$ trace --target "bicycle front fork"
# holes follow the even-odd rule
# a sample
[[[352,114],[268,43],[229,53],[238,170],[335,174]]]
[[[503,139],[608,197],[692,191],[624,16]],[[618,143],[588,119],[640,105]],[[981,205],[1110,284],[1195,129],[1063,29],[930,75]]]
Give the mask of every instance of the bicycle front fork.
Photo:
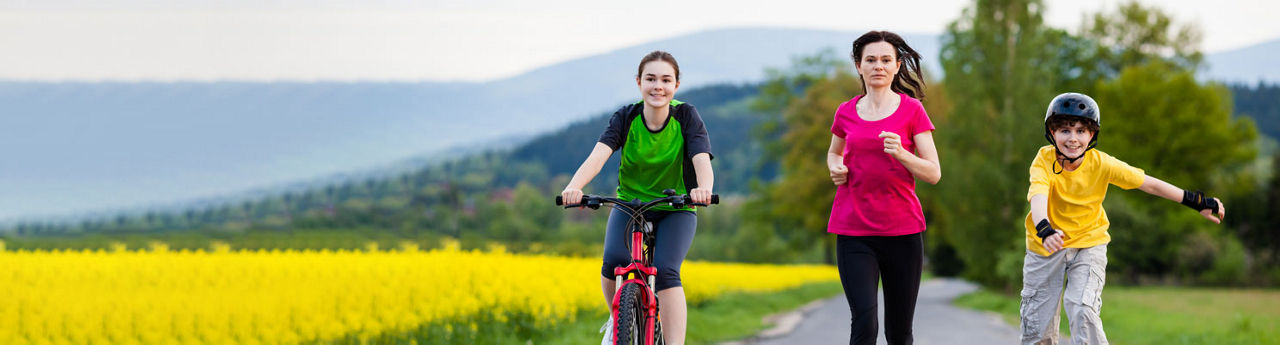
[[[656,297],[655,282],[655,275],[649,275],[647,278],[647,286],[652,294]],[[615,275],[615,294],[619,292],[623,287],[624,277],[623,275]]]

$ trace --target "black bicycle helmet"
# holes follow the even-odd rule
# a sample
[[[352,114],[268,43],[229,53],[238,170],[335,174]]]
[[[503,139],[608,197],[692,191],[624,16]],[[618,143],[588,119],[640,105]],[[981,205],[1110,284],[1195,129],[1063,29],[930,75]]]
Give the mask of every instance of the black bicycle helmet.
[[[1056,116],[1072,116],[1092,121],[1101,128],[1100,114],[1100,110],[1097,104],[1091,97],[1078,93],[1070,92],[1058,95],[1051,101],[1046,111],[1044,122],[1044,134],[1047,141],[1057,150],[1056,142],[1054,141],[1049,124],[1050,119]],[[1085,151],[1076,157],[1066,157],[1069,161],[1074,162],[1084,156],[1085,153],[1096,146],[1098,138],[1098,133],[1095,133]]]

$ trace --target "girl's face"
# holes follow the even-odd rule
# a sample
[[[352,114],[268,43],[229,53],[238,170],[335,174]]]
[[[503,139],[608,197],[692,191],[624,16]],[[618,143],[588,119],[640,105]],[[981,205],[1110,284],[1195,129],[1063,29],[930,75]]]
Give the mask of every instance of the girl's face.
[[[881,41],[868,44],[863,49],[861,58],[857,62],[856,67],[858,72],[869,88],[889,87],[892,83],[901,65],[901,61],[896,58],[896,49],[888,42]]]
[[[649,107],[655,108],[668,106],[678,88],[680,83],[676,78],[676,73],[674,68],[670,63],[660,60],[656,60],[646,63],[643,68],[641,75],[637,78],[637,82],[644,101]]]
[[[1077,157],[1084,152],[1094,135],[1082,122],[1078,121],[1069,125],[1054,129],[1053,136],[1059,152],[1068,157]]]

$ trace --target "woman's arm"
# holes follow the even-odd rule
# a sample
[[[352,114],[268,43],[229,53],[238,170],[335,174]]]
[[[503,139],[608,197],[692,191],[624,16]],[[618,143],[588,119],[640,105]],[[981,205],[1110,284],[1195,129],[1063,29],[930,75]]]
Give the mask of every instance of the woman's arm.
[[[614,151],[606,144],[597,142],[591,153],[578,169],[571,180],[562,192],[562,198],[565,205],[576,204],[580,202],[583,194],[582,189],[587,184],[599,173],[605,163]]]
[[[698,186],[690,191],[690,195],[695,203],[709,204],[710,203],[714,182],[714,175],[711,163],[710,153],[696,153],[692,158],[692,164],[694,168]]]
[[[912,174],[916,178],[932,184],[937,184],[941,177],[940,163],[934,143],[931,130],[914,135],[915,143],[918,155],[902,149],[900,136],[892,132],[882,132],[879,137],[884,139],[885,152],[894,157],[906,167]]]
[[[1145,176],[1142,184],[1139,189],[1150,194],[1158,196],[1176,202],[1182,203],[1185,194],[1183,190],[1173,185],[1148,175]],[[1210,209],[1198,210],[1202,216],[1216,223],[1220,223],[1221,219],[1213,215],[1215,210]],[[1216,213],[1220,216],[1225,216],[1225,207],[1220,200],[1213,198],[1217,203]]]
[[[846,145],[845,139],[833,134],[831,144],[827,156],[827,163],[829,170],[829,175],[835,185],[841,185],[847,182],[847,177],[848,169],[843,163],[843,152]]]

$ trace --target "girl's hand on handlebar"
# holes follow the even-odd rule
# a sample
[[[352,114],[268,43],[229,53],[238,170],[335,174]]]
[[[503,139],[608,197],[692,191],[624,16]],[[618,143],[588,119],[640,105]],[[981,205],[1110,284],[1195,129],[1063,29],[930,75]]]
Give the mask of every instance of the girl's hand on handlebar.
[[[690,190],[689,195],[694,203],[705,204],[711,204],[712,190],[708,188],[702,188],[701,187]]]
[[[561,195],[564,205],[575,205],[581,203],[582,198],[583,194],[582,190],[573,188],[568,188],[568,187],[563,190]]]
[[[830,177],[834,184],[838,186],[844,184],[847,180],[848,168],[842,164],[833,166],[829,166],[829,171]]]

